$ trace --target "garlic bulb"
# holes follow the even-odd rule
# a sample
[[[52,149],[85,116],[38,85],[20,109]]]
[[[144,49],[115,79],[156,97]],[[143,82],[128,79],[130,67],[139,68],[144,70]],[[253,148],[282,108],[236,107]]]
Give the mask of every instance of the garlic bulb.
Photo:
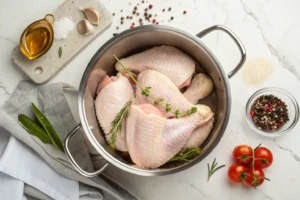
[[[100,20],[100,17],[98,12],[93,8],[88,8],[82,9],[84,8],[78,8],[83,12],[84,12],[85,15],[89,22],[94,25],[98,25]]]
[[[84,19],[80,21],[79,21],[77,25],[77,29],[80,34],[83,35],[90,35],[94,33],[94,29],[92,25],[88,20]]]

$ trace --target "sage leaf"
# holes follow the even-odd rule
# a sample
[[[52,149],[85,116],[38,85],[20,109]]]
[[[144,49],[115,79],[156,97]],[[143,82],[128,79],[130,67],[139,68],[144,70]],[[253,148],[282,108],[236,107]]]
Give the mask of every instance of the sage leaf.
[[[49,121],[39,109],[32,103],[32,107],[33,111],[36,116],[38,120],[42,125],[48,135],[51,139],[52,140],[52,144],[59,148],[60,150],[64,152],[64,150],[62,142],[57,134],[55,130]]]
[[[25,115],[24,114],[20,114],[18,117],[18,121],[22,127],[26,130],[31,134],[35,136],[40,139],[43,143],[52,143],[52,141],[51,139],[44,130],[44,129],[40,127],[37,123]]]

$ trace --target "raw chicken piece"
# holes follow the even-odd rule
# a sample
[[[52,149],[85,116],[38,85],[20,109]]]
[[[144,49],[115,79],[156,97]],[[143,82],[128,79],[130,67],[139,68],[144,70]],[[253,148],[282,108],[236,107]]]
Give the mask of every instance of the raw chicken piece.
[[[106,140],[109,141],[111,137],[111,134],[107,135],[110,131],[112,122],[123,107],[130,99],[133,95],[133,90],[127,78],[121,75],[117,80],[109,82],[100,92],[97,97],[95,101],[96,114],[100,125],[105,133]],[[125,130],[125,119],[122,123],[122,129],[117,134],[115,146],[117,150],[122,151],[127,151],[126,137]]]
[[[183,148],[195,128],[211,119],[213,115],[209,107],[202,106],[200,110],[192,115],[181,118],[168,119],[152,114],[147,114],[136,105],[131,105],[130,112],[126,122],[126,132],[127,134],[126,139],[129,153],[133,162],[139,167],[148,168],[156,168],[164,164]]]
[[[133,72],[140,73],[145,70],[150,69],[156,70],[161,73],[170,78],[177,87],[181,88],[187,86],[186,81],[191,77],[195,70],[195,61],[189,56],[178,49],[174,47],[168,46],[162,46],[154,47],[141,53],[135,54],[126,58],[121,59],[121,61],[128,70]],[[117,71],[123,71],[122,66],[117,62],[115,66]]]
[[[213,127],[213,118],[206,123],[202,125],[194,130],[191,136],[188,140],[184,147],[185,148],[199,147],[206,139],[210,133]]]
[[[142,88],[144,88],[148,86],[151,87],[150,92],[151,96],[152,96],[156,99],[163,98],[164,102],[162,103],[167,103],[171,104],[172,110],[174,111],[178,109],[182,114],[186,113],[187,110],[192,108],[194,105],[189,102],[183,95],[180,91],[170,79],[161,73],[158,72],[154,70],[144,70],[138,77],[138,81]],[[141,94],[141,89],[137,86],[136,93],[136,102],[137,104],[148,103],[154,104],[153,98],[147,97]],[[166,113],[167,117],[173,117],[176,115],[168,111],[168,113]],[[163,112],[165,112],[164,108],[159,107],[159,109]]]
[[[209,76],[206,75],[202,73],[198,73],[200,74],[196,74],[192,80],[191,84],[183,94],[186,99],[193,104],[197,104],[199,100],[204,98],[210,94],[212,92],[213,88],[213,83]]]
[[[138,104],[140,105],[136,105],[147,114],[150,115],[148,114],[153,114],[161,117],[166,118],[166,117],[165,113],[162,112],[157,108],[153,105],[151,104]]]

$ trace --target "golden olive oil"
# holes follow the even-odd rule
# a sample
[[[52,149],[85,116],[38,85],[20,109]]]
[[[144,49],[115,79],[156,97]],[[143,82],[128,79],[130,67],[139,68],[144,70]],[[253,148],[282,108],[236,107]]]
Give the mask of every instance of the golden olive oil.
[[[23,54],[29,59],[32,60],[37,58],[41,56],[47,52],[51,46],[53,42],[53,34],[54,36],[52,25],[49,20],[45,18],[48,16],[53,16],[48,14],[44,19],[40,20],[37,21],[31,24],[26,28],[21,37],[20,44],[20,49]],[[53,20],[54,22],[54,17]]]

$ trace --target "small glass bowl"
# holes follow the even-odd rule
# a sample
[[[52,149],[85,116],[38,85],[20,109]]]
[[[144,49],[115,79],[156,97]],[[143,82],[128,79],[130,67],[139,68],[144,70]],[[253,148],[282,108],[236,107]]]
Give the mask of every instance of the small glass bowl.
[[[297,102],[295,98],[288,92],[282,89],[273,87],[269,87],[271,88],[264,88],[257,91],[250,97],[246,105],[246,110],[245,108],[246,114],[246,119],[251,128],[256,132],[261,135],[268,137],[276,137],[288,132],[293,129],[296,124],[297,124],[299,117],[299,107]],[[284,101],[287,106],[289,118],[289,121],[275,131],[270,131],[268,132],[263,130],[259,130],[254,123],[250,114],[252,104],[253,104],[255,100],[261,96],[262,95],[273,95]]]

